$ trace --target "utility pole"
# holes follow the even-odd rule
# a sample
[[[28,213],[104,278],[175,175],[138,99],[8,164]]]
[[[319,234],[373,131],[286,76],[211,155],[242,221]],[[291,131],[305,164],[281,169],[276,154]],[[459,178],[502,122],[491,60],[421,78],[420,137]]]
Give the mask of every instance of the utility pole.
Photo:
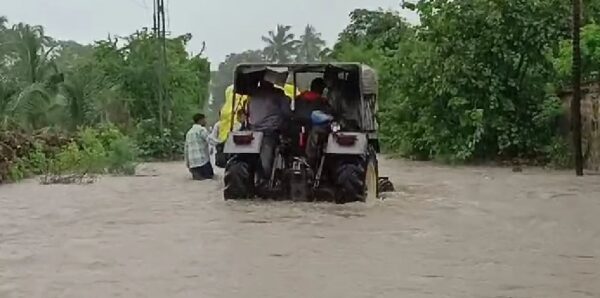
[[[167,121],[170,122],[171,118],[171,113],[170,115],[171,108],[171,104],[169,91],[168,72],[167,50],[166,23],[165,5],[164,0],[160,0],[159,12],[161,16],[161,27],[162,35],[160,39],[162,49],[161,54],[161,61],[163,76],[163,105],[167,114]]]
[[[154,39],[156,42],[158,58],[158,64],[156,68],[157,74],[157,81],[158,81],[156,93],[158,101],[158,109],[159,123],[161,131],[164,129],[165,111],[169,111],[168,98],[169,98],[167,82],[166,33],[166,21],[164,0],[153,0],[153,29]]]
[[[581,0],[572,0],[573,8],[573,34],[572,38],[573,46],[573,61],[572,66],[573,84],[573,96],[571,106],[573,138],[575,154],[575,158],[576,176],[583,176],[583,165],[582,142],[581,104],[581,62],[581,50],[580,39],[581,17]]]
[[[152,28],[154,36],[157,36],[158,32],[157,15],[157,1],[155,0],[153,0],[153,26]]]

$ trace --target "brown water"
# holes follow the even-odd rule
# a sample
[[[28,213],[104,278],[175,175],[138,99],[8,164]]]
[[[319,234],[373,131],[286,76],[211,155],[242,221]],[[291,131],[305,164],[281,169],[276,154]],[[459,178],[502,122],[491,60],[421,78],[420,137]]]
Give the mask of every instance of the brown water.
[[[381,162],[383,174],[391,176],[399,192],[387,196],[387,201],[374,205],[354,204],[342,206],[327,204],[300,204],[276,202],[224,202],[221,198],[221,182],[192,182],[180,163],[146,165],[146,171],[154,171],[157,177],[103,178],[92,186],[67,185],[41,186],[35,181],[0,187],[0,297],[261,297],[600,297],[600,176],[590,176],[579,179],[568,173],[526,169],[524,173],[512,173],[510,169],[441,167],[428,164],[386,160]]]

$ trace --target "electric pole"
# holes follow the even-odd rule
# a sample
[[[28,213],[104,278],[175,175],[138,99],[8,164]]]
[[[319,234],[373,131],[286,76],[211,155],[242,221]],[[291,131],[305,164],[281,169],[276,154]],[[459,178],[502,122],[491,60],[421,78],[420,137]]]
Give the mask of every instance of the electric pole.
[[[580,39],[581,17],[581,0],[572,0],[573,8],[573,33],[572,37],[573,47],[573,60],[572,64],[573,88],[573,96],[571,106],[573,138],[575,154],[575,158],[576,176],[583,176],[583,165],[582,142],[581,104],[581,53]]]
[[[165,0],[160,0],[160,4],[161,24],[162,28],[161,29],[162,33],[161,42],[162,52],[161,59],[161,63],[163,70],[163,103],[165,110],[167,118],[166,119],[170,124],[171,116],[170,114],[171,110],[168,76],[167,45],[166,21],[165,6]]]
[[[154,39],[156,42],[158,58],[158,64],[156,68],[157,72],[157,81],[158,81],[156,93],[158,101],[158,113],[160,129],[162,131],[164,127],[165,113],[169,111],[169,100],[167,76],[167,62],[166,39],[166,21],[164,0],[153,0],[153,29]]]

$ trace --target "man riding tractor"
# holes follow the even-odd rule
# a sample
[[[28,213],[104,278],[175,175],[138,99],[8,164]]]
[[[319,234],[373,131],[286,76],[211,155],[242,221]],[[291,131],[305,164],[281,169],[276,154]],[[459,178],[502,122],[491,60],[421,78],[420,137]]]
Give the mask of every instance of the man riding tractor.
[[[225,184],[224,199],[269,198],[289,198],[296,201],[332,200],[338,203],[376,200],[381,185],[392,186],[387,179],[378,177],[377,156],[379,145],[376,132],[376,76],[372,69],[361,64],[345,63],[339,64],[239,65],[236,70],[234,87],[235,93],[249,96],[247,112],[248,118],[247,131],[230,132],[223,151],[231,156],[226,166],[224,180]],[[291,100],[275,85],[283,85],[291,74],[296,87],[297,75],[309,73],[322,76],[312,81],[311,92],[306,92]],[[328,97],[322,96],[326,85]]]

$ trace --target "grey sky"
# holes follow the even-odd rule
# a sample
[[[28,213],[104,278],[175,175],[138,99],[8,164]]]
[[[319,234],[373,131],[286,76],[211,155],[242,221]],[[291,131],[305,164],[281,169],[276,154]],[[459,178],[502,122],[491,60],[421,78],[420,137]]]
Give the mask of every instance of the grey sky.
[[[260,38],[279,23],[293,25],[295,33],[300,34],[306,23],[311,23],[322,33],[328,44],[332,44],[341,30],[346,26],[349,20],[348,15],[354,8],[387,8],[399,9],[400,0],[256,0],[164,0],[168,3],[169,23],[170,30],[175,34],[192,33],[194,38],[188,49],[196,53],[201,49],[202,41],[206,41],[207,45],[205,53],[213,64],[213,68],[229,53],[242,51],[246,49],[256,49],[264,47]],[[42,25],[46,28],[48,34],[56,38],[73,40],[84,43],[89,43],[95,40],[104,38],[109,34],[126,35],[142,27],[151,27],[152,0],[0,0],[0,14],[8,17],[10,22],[23,22]],[[415,20],[415,16],[411,13],[402,12],[410,20]]]

